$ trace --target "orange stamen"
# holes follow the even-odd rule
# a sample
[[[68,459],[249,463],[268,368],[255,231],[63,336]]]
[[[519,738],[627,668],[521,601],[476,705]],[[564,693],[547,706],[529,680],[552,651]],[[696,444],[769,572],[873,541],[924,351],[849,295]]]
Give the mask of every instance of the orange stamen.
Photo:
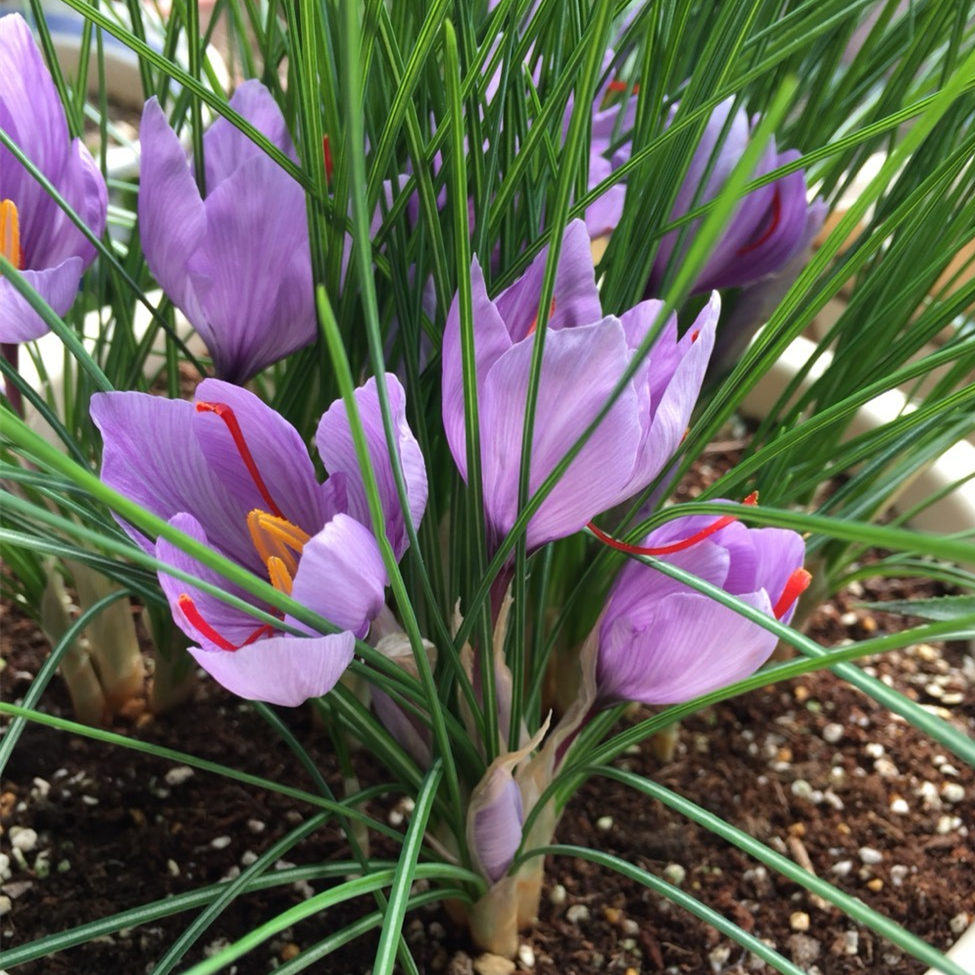
[[[293,586],[293,577],[283,561],[277,557],[272,557],[267,560],[266,565],[268,570],[270,583],[276,589],[289,596],[291,595]]]
[[[781,619],[788,611],[793,604],[808,587],[812,579],[811,574],[803,568],[798,568],[791,573],[781,595],[773,608],[773,614],[776,619]]]
[[[18,270],[23,270],[22,253],[20,239],[18,210],[14,202],[9,199],[3,199],[0,203],[0,253]]]
[[[687,538],[664,546],[654,547],[637,546],[616,539],[601,530],[592,521],[586,526],[600,541],[615,549],[633,555],[656,556],[671,554],[685,550],[702,541],[738,519],[732,515],[725,515]],[[742,504],[753,505],[757,503],[759,492],[752,492],[743,500]]]
[[[232,437],[243,462],[259,492],[273,514],[283,519],[283,514],[274,501],[258,469],[255,461],[249,449],[238,421],[232,409],[224,403],[196,402],[195,407],[197,412],[213,412],[225,423]]]
[[[298,560],[295,555],[300,555],[304,546],[310,539],[310,535],[297,526],[283,518],[279,518],[259,509],[254,509],[247,515],[247,524],[252,542],[261,559],[267,564],[273,559],[278,560],[289,575],[293,576],[297,569]]]

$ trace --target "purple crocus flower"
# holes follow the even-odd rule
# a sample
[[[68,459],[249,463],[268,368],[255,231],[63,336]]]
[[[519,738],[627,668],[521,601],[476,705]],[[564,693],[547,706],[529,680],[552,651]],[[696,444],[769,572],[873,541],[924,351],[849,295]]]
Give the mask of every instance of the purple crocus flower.
[[[183,312],[207,345],[218,377],[241,383],[273,362],[313,342],[317,333],[304,193],[300,185],[235,126],[221,117],[209,128],[203,140],[207,197],[202,199],[184,150],[154,97],[145,106],[140,130],[141,148],[139,215],[142,247],[151,272],[175,305]],[[229,105],[292,159],[296,156],[281,113],[269,92],[257,81],[246,81],[237,89]]]
[[[161,572],[160,581],[178,625],[198,645],[190,649],[198,663],[223,685],[242,697],[291,706],[328,691],[351,661],[355,639],[364,635],[384,604],[386,572],[363,506],[364,491],[359,469],[348,447],[352,439],[343,402],[337,400],[322,417],[316,436],[319,454],[331,476],[321,485],[301,436],[288,422],[249,391],[212,378],[199,384],[194,403],[133,392],[102,393],[92,397],[91,414],[104,439],[102,481],[184,532],[245,567],[339,627],[342,632],[321,636],[287,616],[283,621],[307,633],[299,637],[265,624],[192,585]],[[408,546],[402,515],[392,481],[375,384],[371,379],[356,395],[386,516],[386,533],[398,559]],[[428,488],[419,448],[405,421],[405,394],[395,376],[386,375],[413,521],[420,522]],[[124,521],[122,526],[144,550],[176,568],[194,574],[254,604],[253,598],[161,537],[154,543]]]
[[[818,230],[824,216],[822,206],[808,204],[804,171],[798,170],[745,196],[694,283],[693,290],[697,292],[748,285],[782,268]],[[747,147],[753,129],[744,110],[739,108],[729,120],[734,99],[728,99],[717,106],[710,117],[671,210],[670,221],[677,220],[693,208],[714,199],[719,193]],[[687,228],[676,229],[663,236],[651,271],[650,290],[658,288],[670,260],[679,260],[690,246],[699,224],[695,222]],[[757,178],[799,158],[796,150],[778,152],[773,139],[763,152],[753,176]],[[618,167],[629,155],[630,146],[626,146],[615,155],[614,164]]]
[[[0,17],[0,127],[43,174],[96,237],[102,235],[105,226],[107,206],[106,184],[90,154],[79,138],[70,139],[64,110],[50,75],[25,20],[18,13]],[[0,253],[23,273],[25,280],[59,316],[67,312],[75,299],[82,274],[95,257],[95,248],[34,178],[5,147],[0,147]],[[0,278],[0,343],[16,343],[36,339],[47,332],[49,328],[9,281]]]
[[[716,294],[681,339],[673,316],[600,425],[529,522],[526,539],[530,549],[578,531],[597,514],[643,490],[663,468],[682,440],[701,384],[713,343],[719,305]],[[565,230],[548,324],[534,431],[529,487],[533,493],[598,414],[660,312],[659,302],[642,302],[619,317],[603,315],[595,281],[589,238],[582,221],[574,221]],[[488,297],[480,265],[475,258],[471,269],[481,456],[486,516],[495,543],[509,531],[516,520],[521,443],[537,309],[548,249],[535,259],[523,276],[495,299]],[[447,318],[443,342],[443,420],[450,449],[463,478],[468,478],[458,300],[455,296]]]
[[[757,670],[771,655],[778,637],[727,607],[639,561],[631,560],[623,567],[612,588],[597,628],[596,697],[599,705],[631,700],[653,705],[682,702],[740,680]],[[721,588],[765,614],[787,623],[792,618],[796,600],[811,578],[802,568],[804,545],[801,536],[792,531],[774,528],[751,529],[729,517],[697,515],[676,518],[650,533],[638,550],[655,555]]]

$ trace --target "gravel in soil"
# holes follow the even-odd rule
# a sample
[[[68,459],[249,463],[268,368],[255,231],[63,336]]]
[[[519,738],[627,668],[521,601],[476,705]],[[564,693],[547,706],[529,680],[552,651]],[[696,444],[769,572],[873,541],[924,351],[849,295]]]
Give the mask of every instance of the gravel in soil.
[[[647,743],[620,757],[618,764],[684,795],[897,921],[938,948],[946,948],[975,917],[975,858],[970,831],[975,823],[974,772],[921,733],[827,671],[738,697],[684,723],[673,760],[661,766]],[[313,813],[308,806],[281,795],[129,750],[30,724],[17,744],[0,789],[0,935],[4,949],[232,876]],[[601,849],[672,882],[767,942],[812,974],[915,975],[926,967],[815,897],[657,803],[608,780],[593,780],[568,805],[556,841]],[[546,975],[588,975],[593,972],[748,973],[772,970],[714,930],[636,883],[581,860],[550,860],[539,925],[523,939],[516,968]],[[117,725],[117,731],[312,792],[316,787],[293,755],[251,708],[202,678],[190,702],[160,719]],[[966,644],[913,646],[868,663],[870,671],[971,734],[975,731],[975,662]],[[117,931],[15,969],[25,975],[103,975],[106,971],[147,972],[196,915],[190,912]],[[408,917],[404,933],[423,973],[508,972],[511,965],[477,955],[436,905]],[[911,586],[879,579],[817,611],[808,631],[826,646],[897,628],[904,621],[859,609],[859,602],[917,595]],[[316,882],[285,885],[235,899],[188,953],[179,970],[324,888]],[[362,898],[284,929],[227,970],[243,975],[266,972],[375,909],[375,902]],[[4,699],[21,698],[47,649],[31,622],[7,606],[1,615]],[[280,712],[338,794],[343,786],[327,735],[305,709]],[[279,865],[349,860],[349,846],[338,828],[325,825],[288,852]],[[375,932],[347,946],[311,971],[369,972],[377,940]],[[391,794],[369,804],[370,814],[401,826],[410,807]],[[44,695],[45,711],[71,716],[65,687],[57,680]],[[373,841],[373,856],[396,855],[380,838]],[[360,785],[383,779],[366,762]]]

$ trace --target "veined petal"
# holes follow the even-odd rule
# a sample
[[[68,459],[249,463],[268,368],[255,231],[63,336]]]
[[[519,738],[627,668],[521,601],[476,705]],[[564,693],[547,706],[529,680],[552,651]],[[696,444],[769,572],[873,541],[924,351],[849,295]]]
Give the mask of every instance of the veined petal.
[[[548,320],[548,328],[553,330],[595,323],[604,318],[596,285],[589,235],[582,220],[574,220],[566,227],[559,256],[553,299],[554,306]],[[549,252],[547,245],[533,261],[522,277],[497,297],[495,304],[513,341],[518,342],[529,334],[537,317],[541,288]]]
[[[0,76],[0,126],[43,174],[57,183],[70,140],[64,110],[46,65],[24,18],[18,12],[0,17],[0,62],[3,66]],[[24,243],[26,268],[32,266],[31,242],[58,210],[57,205],[5,148],[0,148],[0,199],[13,199],[20,212],[21,239]]]
[[[249,700],[258,700],[282,706],[296,707],[310,698],[321,696],[333,688],[353,659],[355,641],[352,633],[342,633],[313,637],[276,636],[263,639],[232,652],[191,647],[190,652],[202,668],[219,683],[236,695]]]
[[[232,410],[244,443],[264,486],[284,517],[310,534],[316,533],[324,523],[328,514],[323,503],[323,494],[306,446],[295,428],[257,396],[241,387],[220,380],[208,379],[199,384],[195,393],[195,403],[224,404]],[[192,434],[212,474],[246,512],[257,508],[275,513],[255,481],[228,423],[213,411],[189,408]]]
[[[102,175],[90,153],[79,138],[64,144],[62,164],[57,173],[45,173],[58,190],[68,206],[75,211],[97,238],[104,232],[107,212],[107,189]],[[66,211],[55,203],[40,226],[34,220],[33,232],[24,255],[24,266],[30,268],[50,267],[77,256],[86,268],[95,257],[95,247],[74,224]]]
[[[345,514],[338,514],[304,546],[292,591],[293,598],[342,629],[351,631],[360,638],[367,632],[370,623],[383,607],[387,575],[377,543],[372,533],[355,519]]]
[[[491,883],[497,882],[507,870],[521,841],[523,817],[522,799],[520,790],[508,770],[502,767],[488,775],[486,783],[482,783],[483,793],[472,799],[469,816],[471,821],[472,846],[485,876]]]
[[[467,478],[466,436],[460,327],[459,298],[458,294],[452,302],[445,325],[442,349],[442,414],[447,440],[456,464],[463,478]],[[475,368],[479,386],[490,368],[513,344],[507,328],[496,307],[487,294],[483,273],[475,256],[471,268],[472,305],[474,326]]]
[[[21,272],[26,281],[48,304],[57,315],[62,316],[69,310],[76,297],[83,268],[81,258],[71,256],[58,265],[42,270],[26,270]],[[0,343],[17,343],[38,338],[49,330],[46,323],[17,290],[10,281],[0,277]]]
[[[771,601],[775,603],[784,590],[793,572],[804,564],[805,548],[802,538],[796,532],[785,529],[768,527],[750,530],[757,560],[756,575],[757,582],[768,594]],[[790,621],[795,610],[795,603],[781,617],[781,622],[786,623]]]
[[[723,267],[717,269],[710,282],[704,282],[713,287],[742,286],[753,282],[785,265],[803,240],[807,217],[806,186],[803,170],[799,170],[781,178],[771,185],[772,195],[767,208],[748,239],[740,244],[732,257],[728,257]],[[800,157],[796,150],[788,150],[775,158],[769,168],[777,168]]]
[[[387,535],[398,560],[409,545],[404,516],[395,485],[389,451],[383,427],[375,378],[371,378],[355,391],[355,399],[362,423],[385,517]],[[364,525],[369,526],[371,522],[362,474],[360,470],[347,414],[342,400],[336,400],[322,416],[316,435],[316,443],[321,458],[329,474],[342,473],[346,478],[350,514]],[[407,490],[410,514],[414,527],[418,529],[426,505],[428,488],[423,456],[405,416],[406,394],[396,375],[386,373],[385,380],[396,438],[396,444]]]
[[[206,226],[204,207],[190,169],[186,154],[156,98],[152,97],[145,103],[140,128],[140,184],[138,207],[141,245],[150,270],[161,287],[177,306],[182,307],[187,286],[186,265],[199,244]]]
[[[206,527],[210,542],[223,553],[259,573],[263,569],[245,530],[247,508],[219,482],[210,459],[204,454],[192,433],[193,404],[180,400],[170,400],[142,393],[125,391],[93,394],[90,405],[91,416],[102,435],[104,443],[101,479],[110,487],[167,521],[179,512],[189,513]],[[153,546],[140,531],[121,521],[130,536],[148,552],[153,552]]]
[[[769,658],[777,642],[775,635],[730,609],[699,593],[675,594],[655,603],[653,618],[639,628],[627,617],[615,618],[601,630],[598,669],[599,696],[601,701],[637,701],[651,705],[679,703],[730,684],[751,674]],[[738,595],[738,599],[771,617],[771,605],[766,592]]]
[[[179,602],[182,595],[189,595],[199,615],[213,631],[235,646],[243,645],[261,626],[260,622],[245,612],[210,594],[191,583],[161,571],[157,574],[161,587],[168,600],[174,620],[189,638],[209,651],[221,649],[204,630],[200,629],[181,608]],[[229,593],[251,602],[253,598],[242,589],[190,556],[176,545],[163,537],[156,541],[155,554],[164,563],[215,585]],[[169,524],[205,545],[210,546],[205,530],[198,520],[186,513],[180,513],[169,519]]]
[[[103,176],[80,139],[70,140],[64,110],[44,61],[23,18],[14,14],[0,18],[0,63],[3,67],[0,82],[0,126],[56,189],[66,202],[97,237],[104,231],[108,196]],[[68,258],[77,257],[85,268],[94,258],[95,248],[75,226],[65,212],[6,148],[0,148],[0,199],[11,199],[18,208],[23,269],[42,271],[63,265]]]
[[[720,310],[720,298],[715,292],[692,326],[679,341],[676,348],[679,361],[668,382],[654,400],[653,393],[656,387],[655,378],[651,378],[650,425],[631,478],[620,500],[631,496],[644,488],[657,476],[680,445],[691,419],[700,391],[715,342],[715,332]],[[655,347],[651,350],[650,375],[655,377]]]
[[[258,155],[264,155],[264,151],[227,119],[219,117],[207,131],[203,139],[207,194],[235,171],[244,161]],[[283,152],[297,162],[293,144],[280,108],[267,88],[259,81],[252,79],[241,82],[229,102],[230,107],[249,122]]]
[[[547,334],[533,435],[530,491],[535,491],[607,402],[608,395],[624,371],[629,356],[619,320],[608,318],[596,324],[558,330]],[[612,505],[631,473],[640,436],[637,397],[630,383],[529,523],[527,540],[530,549],[581,529],[592,517]],[[485,506],[493,528],[502,535],[512,527],[518,512],[517,496],[524,416],[533,342],[523,341],[503,355],[488,374],[481,393],[482,453]]]
[[[299,185],[264,154],[253,156],[209,193],[205,202],[205,230],[186,266],[204,314],[209,335],[204,335],[219,377],[240,383],[275,361],[313,342],[317,335],[304,197]]]
[[[624,182],[619,182],[606,190],[586,209],[584,217],[586,229],[590,238],[594,239],[613,232],[622,217],[626,191]],[[605,179],[611,175],[613,168],[609,161],[603,155],[591,154],[589,165],[589,191],[593,189]]]
[[[628,560],[621,569],[611,589],[607,602],[606,619],[623,616],[630,617],[635,627],[649,624],[658,611],[657,604],[678,593],[685,594],[693,592],[687,585],[638,560]],[[668,563],[718,587],[724,588],[731,566],[730,554],[718,538],[720,531],[712,539],[706,539],[686,549],[665,556]],[[689,537],[698,528],[686,524],[690,519],[674,519],[682,523],[680,532],[673,537],[663,538],[658,531],[651,533],[643,544],[652,547]]]

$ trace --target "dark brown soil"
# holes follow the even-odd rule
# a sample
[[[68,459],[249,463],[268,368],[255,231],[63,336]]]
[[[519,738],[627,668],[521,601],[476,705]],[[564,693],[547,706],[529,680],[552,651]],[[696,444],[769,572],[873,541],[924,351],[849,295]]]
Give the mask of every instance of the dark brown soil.
[[[914,729],[826,671],[736,699],[685,722],[674,760],[661,767],[646,743],[618,763],[663,783],[815,871],[943,949],[975,915],[975,854],[969,833],[975,814],[973,772]],[[3,949],[230,876],[313,811],[300,803],[200,771],[187,775],[172,763],[34,725],[20,739],[2,784],[0,849],[12,859],[0,891],[10,901],[0,927]],[[811,971],[830,975],[922,973],[926,967],[708,833],[651,801],[606,780],[591,781],[568,807],[556,840],[595,847],[670,879]],[[520,969],[532,961],[539,975],[588,975],[593,972],[746,973],[772,970],[694,918],[636,884],[584,861],[550,860],[539,925],[523,939]],[[202,678],[192,701],[167,716],[117,730],[313,792],[315,787],[283,742],[249,707]],[[875,673],[946,716],[970,735],[975,729],[974,663],[965,644],[913,648],[871,663]],[[25,975],[146,973],[195,915],[194,911],[127,930],[16,968]],[[237,898],[187,955],[179,970],[324,887],[316,882],[311,888],[291,886]],[[436,906],[407,918],[406,935],[422,972],[470,973],[477,954]],[[236,963],[238,975],[266,972],[376,907],[362,899],[294,926]],[[22,697],[47,648],[30,623],[9,608],[1,615],[4,699]],[[846,594],[813,618],[811,633],[827,646],[895,626],[899,622],[855,608],[858,594]],[[342,787],[330,741],[304,709],[281,713],[338,793]],[[296,865],[349,858],[341,831],[327,826],[286,855]],[[315,972],[368,973],[376,945],[375,934],[310,967]],[[37,842],[18,865],[9,843],[13,826],[37,831]],[[43,710],[70,717],[66,691],[58,679],[44,695]],[[900,598],[908,591],[899,583],[878,581],[866,590],[866,599]],[[376,817],[395,817],[399,796],[390,796],[369,807]],[[373,855],[395,852],[374,842]]]

